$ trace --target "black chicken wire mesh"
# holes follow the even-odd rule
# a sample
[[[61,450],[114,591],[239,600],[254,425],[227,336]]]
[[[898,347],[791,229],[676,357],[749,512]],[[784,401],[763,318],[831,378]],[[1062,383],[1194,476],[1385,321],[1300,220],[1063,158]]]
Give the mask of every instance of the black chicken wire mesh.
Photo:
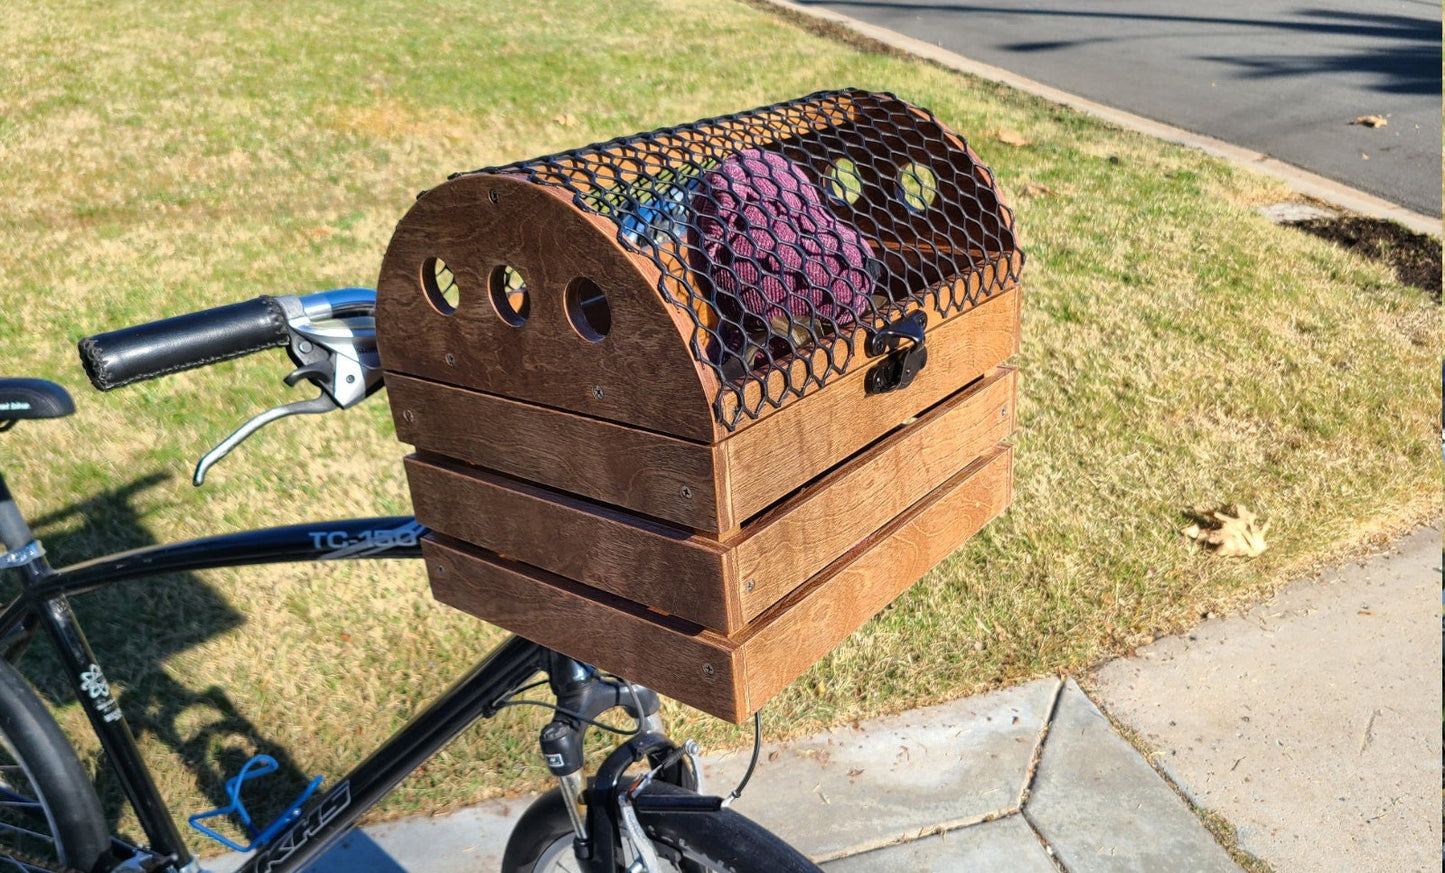
[[[858,330],[873,331],[921,308],[945,318],[967,309],[1016,282],[1024,260],[1015,240],[1012,212],[999,201],[992,171],[980,163],[962,138],[945,128],[933,114],[886,93],[845,90],[820,93],[758,109],[647,132],[472,173],[507,174],[570,191],[577,206],[615,222],[618,242],[656,265],[662,298],[687,310],[695,327],[691,342],[694,357],[716,374],[719,384],[713,410],[726,430],[844,374],[860,351]]]

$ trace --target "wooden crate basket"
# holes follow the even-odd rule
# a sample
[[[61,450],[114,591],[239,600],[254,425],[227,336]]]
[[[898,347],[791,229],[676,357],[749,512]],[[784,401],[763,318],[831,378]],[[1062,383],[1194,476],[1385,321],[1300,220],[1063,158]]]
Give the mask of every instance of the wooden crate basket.
[[[435,596],[515,632],[733,720],[741,720],[1005,507],[1011,494],[1011,454],[1000,445],[1013,429],[1017,373],[1003,363],[1018,350],[1022,255],[993,177],[963,140],[926,112],[889,95],[844,90],[457,176],[422,195],[396,228],[378,280],[378,338],[399,438],[418,449],[406,464],[418,519],[436,533],[425,545]],[[808,616],[807,645],[788,641]]]

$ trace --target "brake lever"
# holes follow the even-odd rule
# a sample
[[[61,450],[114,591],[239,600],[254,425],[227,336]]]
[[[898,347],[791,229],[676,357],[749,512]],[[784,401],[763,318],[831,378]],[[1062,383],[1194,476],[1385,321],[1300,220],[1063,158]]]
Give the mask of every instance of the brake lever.
[[[379,389],[383,383],[373,321],[355,310],[364,310],[374,303],[374,293],[367,289],[341,289],[304,298],[274,298],[287,310],[290,339],[287,351],[296,368],[284,378],[285,385],[293,387],[305,379],[322,391],[316,398],[278,406],[254,416],[199,460],[193,476],[193,485],[202,486],[208,470],[240,444],[263,427],[282,418],[300,414],[320,414],[354,406]]]
[[[373,327],[358,328],[337,319],[318,323],[292,324],[293,341],[288,350],[297,368],[285,378],[286,385],[294,385],[304,378],[314,383],[333,399],[339,408],[348,408],[360,402],[382,386],[382,376]]]
[[[200,459],[193,475],[193,485],[201,486],[208,470],[247,438],[266,425],[282,418],[299,414],[319,414],[332,411],[341,407],[324,391],[315,398],[291,403],[270,409],[253,417]]]

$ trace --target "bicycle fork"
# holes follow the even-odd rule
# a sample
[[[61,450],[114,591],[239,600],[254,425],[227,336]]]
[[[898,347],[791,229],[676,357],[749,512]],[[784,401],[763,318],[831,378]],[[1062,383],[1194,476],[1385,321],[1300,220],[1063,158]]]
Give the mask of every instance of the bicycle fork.
[[[679,747],[666,737],[657,694],[644,686],[600,679],[588,667],[554,652],[548,671],[558,710],[552,721],[542,728],[539,738],[544,762],[557,781],[574,831],[573,853],[586,870],[615,872],[615,851],[623,834],[638,853],[637,870],[656,871],[658,863],[634,810],[663,805],[683,811],[715,811],[721,807],[721,798],[695,796],[641,797],[640,792],[655,778],[693,792],[699,790],[695,742]],[[583,739],[587,728],[602,712],[619,707],[639,724],[637,734],[614,750],[600,767],[589,791],[583,771],[584,760]],[[642,776],[623,785],[625,770],[646,759],[652,768]]]
[[[654,692],[640,686],[598,679],[588,668],[564,656],[554,655],[548,673],[558,708],[553,720],[541,729],[539,739],[544,762],[559,784],[562,797],[574,831],[574,851],[579,861],[585,864],[595,860],[597,841],[612,845],[615,829],[607,827],[605,835],[595,829],[598,822],[589,822],[586,804],[586,779],[584,775],[584,736],[587,728],[602,712],[618,707],[638,723],[640,733],[662,734],[659,700]]]

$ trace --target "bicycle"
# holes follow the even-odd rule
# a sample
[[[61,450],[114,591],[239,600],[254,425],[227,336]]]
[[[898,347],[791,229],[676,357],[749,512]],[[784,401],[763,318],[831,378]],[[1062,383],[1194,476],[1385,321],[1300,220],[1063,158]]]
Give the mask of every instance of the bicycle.
[[[256,826],[238,797],[245,781],[267,770],[267,761],[255,759],[227,784],[232,806],[191,817],[193,823],[229,813],[252,835],[242,873],[286,873],[300,869],[339,841],[372,805],[474,721],[527,702],[517,695],[546,684],[554,696],[554,717],[539,733],[543,760],[559,784],[528,807],[507,842],[502,869],[511,873],[560,869],[569,862],[593,872],[674,870],[815,871],[819,868],[767,830],[729,809],[757,764],[759,726],[755,716],[753,759],[741,783],[727,798],[700,794],[695,743],[676,744],[666,736],[656,693],[520,638],[509,637],[332,787],[320,792],[316,782],[271,824]],[[417,557],[426,529],[407,517],[364,518],[239,532],[105,556],[59,570],[51,567],[0,474],[0,568],[20,573],[20,592],[0,615],[0,774],[0,870],[79,873],[200,873],[200,862],[190,853],[137,748],[132,732],[72,609],[68,598],[130,580],[177,572],[293,561]],[[266,297],[85,338],[79,346],[91,382],[103,390],[276,347],[285,347],[296,368],[284,379],[290,386],[305,380],[322,389],[316,398],[277,407],[254,417],[201,459],[193,480],[199,485],[210,467],[265,425],[289,415],[323,413],[356,405],[382,386],[373,322],[374,291],[352,287],[305,296]],[[96,793],[68,740],[15,663],[37,633],[48,637],[144,835],[146,845],[134,845],[110,834]],[[63,417],[75,409],[63,387],[38,379],[0,379],[0,432],[22,421]],[[589,780],[584,772],[584,736],[593,725],[626,734]],[[599,717],[617,708],[636,723],[631,731],[604,725]]]

